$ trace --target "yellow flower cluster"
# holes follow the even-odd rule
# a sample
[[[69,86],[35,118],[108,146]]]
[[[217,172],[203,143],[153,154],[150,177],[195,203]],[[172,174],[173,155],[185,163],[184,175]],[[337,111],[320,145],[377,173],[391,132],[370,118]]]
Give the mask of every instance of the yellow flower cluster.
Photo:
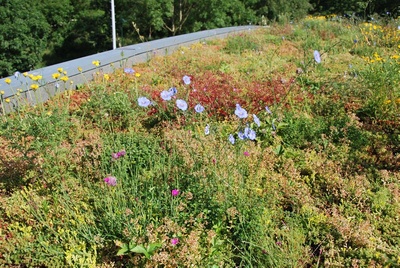
[[[309,20],[314,21],[326,21],[327,19],[327,17],[323,16],[314,16],[310,15],[305,18],[306,22],[307,20],[311,21]]]
[[[387,26],[383,26],[371,23],[363,23],[360,28],[360,30],[367,44],[371,46],[378,45],[382,45],[392,47],[397,45],[400,41],[400,32],[399,30],[393,27]]]
[[[37,75],[29,74],[28,77],[34,81],[37,81],[43,78],[42,77],[41,75]]]

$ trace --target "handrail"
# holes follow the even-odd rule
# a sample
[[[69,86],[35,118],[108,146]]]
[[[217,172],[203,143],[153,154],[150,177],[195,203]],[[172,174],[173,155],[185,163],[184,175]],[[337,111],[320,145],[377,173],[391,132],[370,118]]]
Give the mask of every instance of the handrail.
[[[3,101],[9,99],[11,105],[5,105],[5,112],[9,112],[19,106],[15,96],[18,95],[28,103],[34,105],[41,101],[45,101],[60,92],[56,87],[56,83],[60,81],[51,76],[57,72],[58,68],[62,68],[66,72],[69,79],[75,85],[81,84],[92,79],[94,73],[100,70],[104,73],[111,73],[118,63],[120,68],[122,63],[129,66],[147,61],[153,53],[160,55],[166,55],[171,53],[180,47],[204,40],[215,38],[222,38],[228,36],[229,34],[247,31],[260,27],[261,26],[237,26],[203,31],[175,36],[127,46],[112,50],[56,64],[28,72],[35,76],[39,75],[43,78],[36,82],[22,74],[18,76],[10,76],[0,80],[0,91],[5,91],[2,96]],[[35,90],[35,98],[31,88],[31,84],[38,84],[39,88]],[[99,66],[94,66],[93,61],[99,61]]]

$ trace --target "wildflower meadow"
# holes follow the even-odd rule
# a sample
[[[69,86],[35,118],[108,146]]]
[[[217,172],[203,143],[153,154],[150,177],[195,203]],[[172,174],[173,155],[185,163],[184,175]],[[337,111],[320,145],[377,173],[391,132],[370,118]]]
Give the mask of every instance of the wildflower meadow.
[[[0,266],[17,267],[400,267],[400,20],[359,23],[336,16],[324,17],[309,17],[299,22],[273,25],[233,35],[221,40],[209,40],[181,48],[169,56],[153,56],[145,63],[128,66],[123,62],[110,74],[98,69],[93,80],[76,86],[64,70],[54,70],[58,94],[45,103],[29,106],[19,93],[11,99],[2,97],[7,84],[0,84],[1,117],[0,122]],[[34,95],[43,77],[28,73],[17,75]],[[12,104],[16,105],[13,113],[2,113]],[[100,62],[92,62],[95,69]]]

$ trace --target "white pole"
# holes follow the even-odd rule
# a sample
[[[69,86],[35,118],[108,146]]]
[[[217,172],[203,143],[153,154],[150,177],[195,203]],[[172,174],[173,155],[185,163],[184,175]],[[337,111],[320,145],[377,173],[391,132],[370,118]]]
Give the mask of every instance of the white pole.
[[[116,49],[116,34],[115,17],[115,11],[114,0],[111,0],[111,8],[112,24],[112,33],[113,45],[113,49]]]

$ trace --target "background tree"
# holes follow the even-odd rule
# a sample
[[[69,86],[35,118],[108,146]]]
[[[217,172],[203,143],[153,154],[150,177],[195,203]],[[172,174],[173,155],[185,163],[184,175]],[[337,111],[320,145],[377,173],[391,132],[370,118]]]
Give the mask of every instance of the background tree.
[[[42,62],[43,56],[47,48],[48,38],[51,33],[51,28],[43,14],[37,6],[23,0],[1,0],[0,11],[0,76],[4,77],[10,75],[16,71],[25,71],[40,66]]]

